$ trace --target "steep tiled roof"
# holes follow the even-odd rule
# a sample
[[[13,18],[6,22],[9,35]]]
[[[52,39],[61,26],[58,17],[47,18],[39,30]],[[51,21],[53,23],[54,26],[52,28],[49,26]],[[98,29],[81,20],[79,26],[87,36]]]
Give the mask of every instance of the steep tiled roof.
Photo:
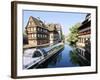
[[[37,26],[44,28],[46,28],[45,24],[40,20],[39,20],[36,18],[31,16],[30,15],[29,20],[26,27],[30,27]],[[30,22],[30,26],[28,26],[29,24]]]
[[[52,24],[47,24],[47,27],[49,31],[57,31],[56,25],[51,23]]]

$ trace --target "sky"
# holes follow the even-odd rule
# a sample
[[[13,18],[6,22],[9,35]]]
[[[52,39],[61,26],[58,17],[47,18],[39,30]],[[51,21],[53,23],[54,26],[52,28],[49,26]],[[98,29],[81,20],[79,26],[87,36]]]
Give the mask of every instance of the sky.
[[[84,21],[86,14],[87,13],[83,13],[69,12],[61,12],[47,11],[37,11],[31,10],[33,11],[29,10],[23,10],[23,24],[24,28],[25,28],[30,16],[32,16],[36,18],[40,17],[39,18],[39,19],[46,23],[53,23],[60,24],[62,26],[62,30],[63,34],[67,36],[70,31],[69,32],[69,28],[76,24],[77,23]]]

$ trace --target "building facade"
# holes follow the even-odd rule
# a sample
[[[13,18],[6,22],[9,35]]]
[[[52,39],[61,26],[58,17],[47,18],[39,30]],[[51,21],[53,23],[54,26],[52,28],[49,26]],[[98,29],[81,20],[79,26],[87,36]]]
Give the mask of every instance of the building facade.
[[[49,42],[49,32],[44,23],[40,20],[31,16],[30,15],[28,22],[26,26],[26,31],[28,38],[28,44],[34,47],[36,46],[47,45]]]
[[[86,42],[90,42],[91,37],[90,33],[91,35],[91,15],[89,14],[88,13],[85,19],[82,23],[78,30],[79,30],[79,36],[78,34],[79,38],[77,45],[81,47],[85,47],[86,46]]]
[[[81,56],[82,56],[88,60],[90,61],[91,56],[90,58],[91,54],[91,14],[87,14],[84,21],[82,23],[78,30],[79,30],[78,36],[78,40],[77,45],[79,53],[80,51]]]
[[[30,16],[27,24],[25,28],[25,31],[27,35],[28,45],[32,46],[33,47],[46,46],[52,44],[56,44],[62,41],[62,32],[61,25],[60,24],[56,24],[50,23],[52,24],[47,24],[43,23],[40,19],[32,17],[33,16]],[[26,37],[24,40],[25,44],[26,42],[25,43]]]
[[[49,36],[50,44],[56,44],[60,42],[61,40],[61,31],[60,33],[61,29],[60,31],[61,27],[60,29],[61,25],[59,28],[59,25],[57,24],[52,24],[54,23],[50,24],[47,24],[47,27],[49,31]]]

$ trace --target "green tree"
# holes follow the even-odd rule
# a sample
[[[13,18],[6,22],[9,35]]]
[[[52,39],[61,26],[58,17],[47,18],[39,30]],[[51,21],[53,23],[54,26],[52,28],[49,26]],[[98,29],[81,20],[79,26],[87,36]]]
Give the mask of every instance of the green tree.
[[[80,25],[80,23],[78,23],[76,24],[69,29],[70,31],[69,35],[67,36],[67,40],[71,46],[76,46],[76,42],[78,41],[78,29]]]

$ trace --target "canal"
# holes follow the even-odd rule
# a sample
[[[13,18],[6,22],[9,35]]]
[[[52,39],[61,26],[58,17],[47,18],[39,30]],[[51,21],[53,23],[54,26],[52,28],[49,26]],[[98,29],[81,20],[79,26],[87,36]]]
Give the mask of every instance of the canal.
[[[55,55],[44,63],[39,66],[38,68],[51,68],[64,67],[71,67],[82,66],[86,66],[89,65],[85,62],[84,64],[84,60],[81,59],[77,54],[78,54],[76,50],[67,44],[65,44],[64,47],[64,49],[60,51]]]

